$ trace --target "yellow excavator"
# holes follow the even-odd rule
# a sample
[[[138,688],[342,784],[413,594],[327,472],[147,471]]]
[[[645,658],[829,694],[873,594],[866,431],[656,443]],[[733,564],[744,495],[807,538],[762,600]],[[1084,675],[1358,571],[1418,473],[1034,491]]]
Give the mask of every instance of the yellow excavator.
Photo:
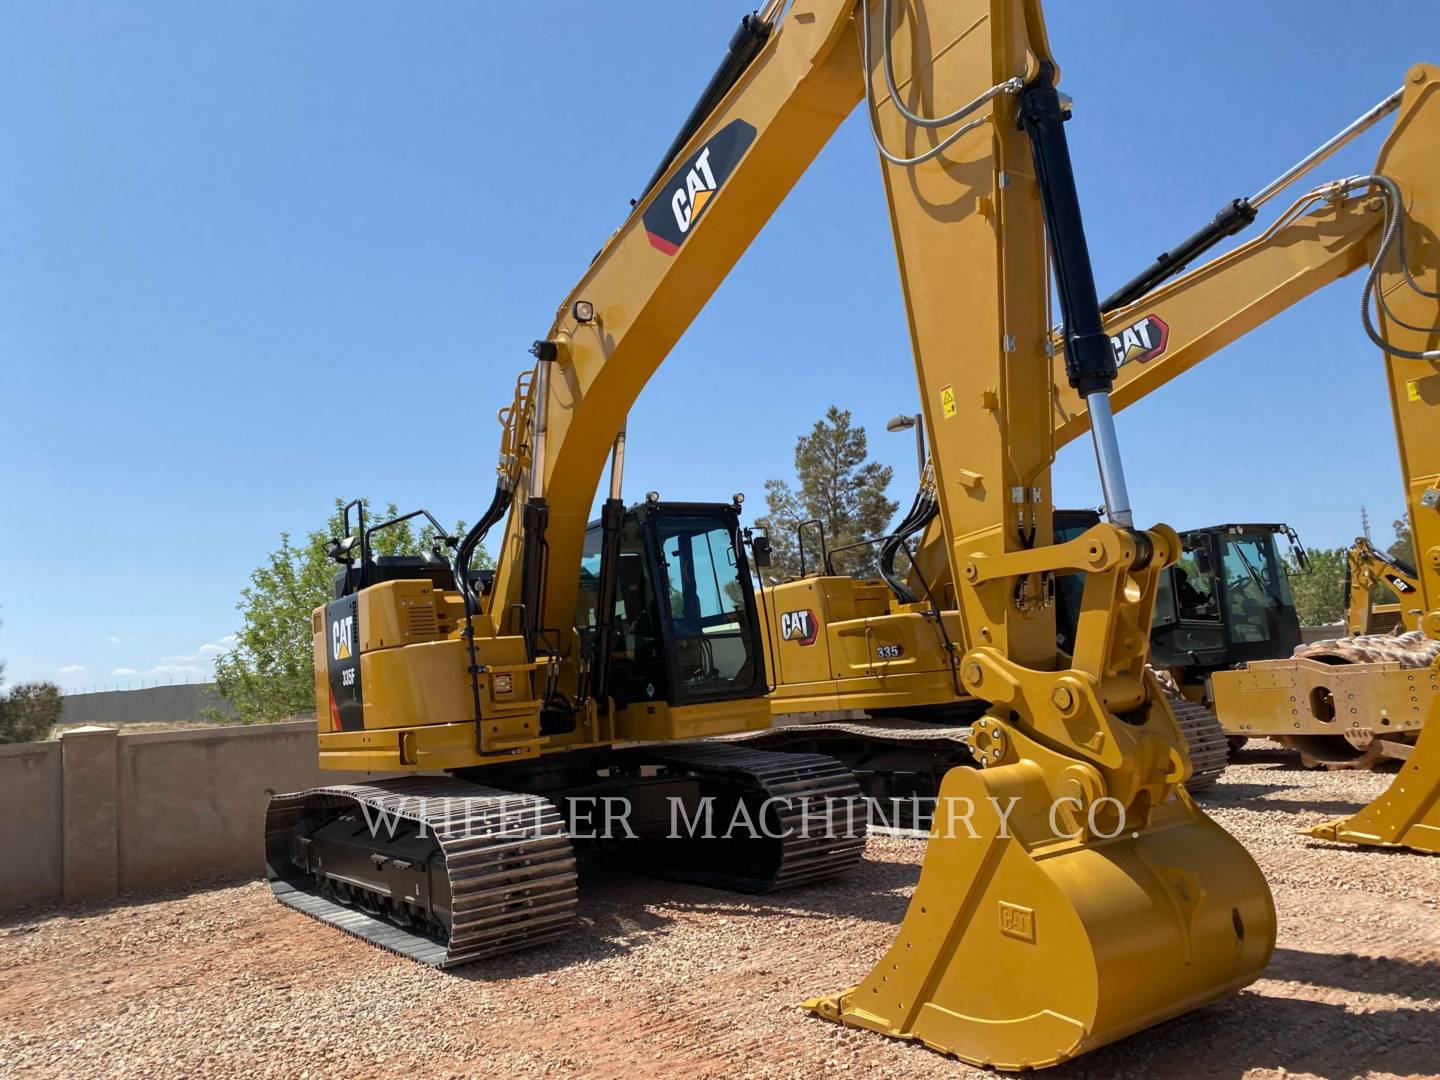
[[[321,766],[412,775],[275,796],[267,817],[267,862],[281,901],[381,946],[444,967],[571,934],[576,916],[575,854],[621,861],[642,871],[749,890],[815,881],[852,865],[865,837],[852,821],[854,776],[825,756],[776,754],[701,739],[769,724],[764,658],[738,503],[622,502],[625,417],[642,387],[844,117],[863,106],[880,156],[932,452],[936,513],[955,574],[948,628],[956,692],[988,704],[972,730],[979,767],[950,770],[915,895],[890,951],[858,987],[807,1003],[818,1015],[1004,1069],[1048,1066],[1231,993],[1257,977],[1274,949],[1274,903],[1254,860],[1184,792],[1189,763],[1171,707],[1144,661],[1159,578],[1181,551],[1170,527],[1135,528],[1110,406],[1117,362],[1096,296],[1063,125],[1068,115],[1038,0],[946,0],[895,5],[889,0],[772,0],[742,23],[721,65],[632,212],[565,299],[503,413],[498,482],[488,510],[452,551],[398,562],[372,555],[373,524],[335,541],[336,598],[313,614]],[[1054,447],[1050,274],[1060,306],[1066,385],[1089,417],[1107,516],[1076,538],[1054,543],[1050,478]],[[1085,574],[1073,654],[1057,648],[1053,588],[1058,577]],[[471,570],[476,544],[505,520],[494,574]],[[608,457],[611,481],[597,530],[586,521]],[[691,828],[709,809],[730,831]]]
[[[1434,467],[1428,458],[1426,361],[1411,361],[1392,343],[1401,329],[1423,343],[1435,316],[1435,298],[1423,283],[1435,263],[1429,239],[1440,216],[1431,161],[1440,145],[1440,109],[1434,104],[1435,70],[1420,64],[1406,73],[1406,84],[1252,196],[1229,203],[1210,222],[1101,302],[1104,324],[1118,369],[1111,398],[1115,409],[1131,405],[1316,290],[1365,268],[1366,328],[1383,347],[1411,501],[1432,499],[1413,511],[1434,519]],[[797,746],[835,755],[863,774],[868,789],[886,789],[893,797],[930,796],[947,768],[965,763],[970,720],[987,705],[968,694],[957,673],[967,645],[933,473],[927,471],[914,506],[880,549],[881,581],[821,573],[763,589],[776,715],[804,721],[742,738],[770,747]],[[1404,638],[1374,635],[1306,646],[1294,659],[1247,660],[1242,671],[1207,670],[1202,685],[1183,686],[1182,711],[1213,701],[1227,735],[1278,737],[1317,761],[1363,761],[1377,752],[1407,752],[1440,692],[1440,672],[1434,664],[1440,625],[1423,626]],[[1391,116],[1395,117],[1372,174],[1320,184],[1302,195],[1263,234],[1186,273],[1187,265],[1255,220],[1261,207],[1365,131]],[[1066,380],[1067,343],[1056,333],[1049,342],[1053,360],[1053,438],[1058,446],[1090,429],[1088,405]],[[1283,608],[1283,583],[1255,562],[1237,556],[1235,572]],[[1440,585],[1426,593],[1418,582],[1408,607],[1432,613],[1440,603]],[[1416,309],[1406,327],[1386,309],[1403,302]],[[1372,296],[1381,304],[1378,330],[1367,311]],[[1023,501],[1015,508],[1015,527],[1027,530]],[[901,550],[910,556],[908,574],[895,568]],[[1176,601],[1162,582],[1160,610]]]
[[[1420,585],[1416,570],[1405,561],[1376,548],[1367,536],[1357,537],[1346,553],[1346,565],[1342,590],[1345,603],[1345,628],[1347,637],[1412,632],[1418,630],[1422,612],[1418,605]],[[1375,593],[1379,586],[1387,587],[1396,599],[1392,602],[1377,605]]]

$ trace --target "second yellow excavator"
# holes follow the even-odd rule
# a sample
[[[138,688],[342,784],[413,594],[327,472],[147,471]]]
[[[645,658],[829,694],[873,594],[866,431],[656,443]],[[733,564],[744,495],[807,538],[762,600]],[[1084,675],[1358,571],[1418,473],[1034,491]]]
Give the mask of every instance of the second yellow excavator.
[[[1345,630],[1348,637],[1416,631],[1423,613],[1418,605],[1420,585],[1416,570],[1405,561],[1380,550],[1365,536],[1357,537],[1346,553],[1346,564],[1342,591],[1345,603]],[[1383,585],[1396,597],[1392,602],[1380,604],[1375,603],[1375,591]]]

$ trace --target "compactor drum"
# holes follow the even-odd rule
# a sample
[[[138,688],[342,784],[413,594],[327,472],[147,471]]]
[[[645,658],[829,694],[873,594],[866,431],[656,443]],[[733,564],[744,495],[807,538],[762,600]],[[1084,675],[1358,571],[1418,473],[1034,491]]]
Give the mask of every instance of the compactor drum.
[[[1230,734],[1269,737],[1298,752],[1307,767],[1334,769],[1370,768],[1384,761],[1409,759],[1428,714],[1440,699],[1440,671],[1434,666],[1440,643],[1419,630],[1397,635],[1368,635],[1318,641],[1297,648],[1291,658],[1248,663],[1235,670],[1217,673],[1211,680],[1217,710]]]
[[[1384,793],[1354,815],[1324,823],[1305,830],[1312,837],[1335,842],[1394,848],[1440,854],[1440,704],[1436,705],[1414,749]]]

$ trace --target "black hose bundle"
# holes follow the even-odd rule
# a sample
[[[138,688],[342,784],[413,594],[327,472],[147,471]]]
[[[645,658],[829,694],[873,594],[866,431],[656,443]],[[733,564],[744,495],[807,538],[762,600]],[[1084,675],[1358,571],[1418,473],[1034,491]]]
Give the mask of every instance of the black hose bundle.
[[[478,599],[474,595],[470,579],[470,561],[474,552],[490,529],[505,515],[510,505],[512,488],[508,478],[502,475],[498,481],[491,503],[476,524],[469,530],[457,549],[452,569],[456,586],[462,596],[466,619],[463,634],[467,643],[470,677],[476,724],[476,743],[479,748],[482,707],[478,676],[480,672],[475,651],[473,618],[479,609]]]
[[[918,597],[895,567],[896,558],[910,537],[923,530],[934,520],[938,513],[938,503],[933,486],[923,482],[904,518],[891,535],[884,541],[880,551],[880,574],[901,604],[912,604],[918,602]]]

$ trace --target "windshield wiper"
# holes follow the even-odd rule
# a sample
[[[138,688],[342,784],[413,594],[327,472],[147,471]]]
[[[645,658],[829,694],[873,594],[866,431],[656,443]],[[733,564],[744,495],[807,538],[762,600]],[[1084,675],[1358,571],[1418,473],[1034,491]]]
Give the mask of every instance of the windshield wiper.
[[[1253,565],[1238,542],[1232,542],[1231,547],[1239,557],[1248,573],[1269,599],[1271,606],[1277,610],[1282,606],[1279,596],[1262,577],[1258,571]]]

